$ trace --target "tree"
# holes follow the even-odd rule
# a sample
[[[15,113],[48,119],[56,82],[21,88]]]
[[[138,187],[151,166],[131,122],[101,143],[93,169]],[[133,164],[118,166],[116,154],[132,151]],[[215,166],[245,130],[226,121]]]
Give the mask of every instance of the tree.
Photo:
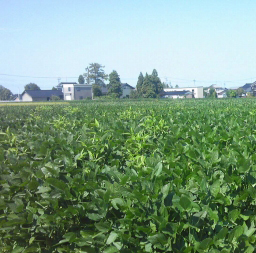
[[[52,95],[51,98],[52,101],[59,101],[60,99],[60,97],[58,96]]]
[[[102,96],[102,91],[100,86],[99,85],[93,84],[92,86],[92,90],[93,96]]]
[[[146,73],[142,87],[142,88],[141,92],[143,97],[148,98],[156,97],[156,90],[153,82],[152,81],[151,75],[150,77],[147,73]]]
[[[152,72],[152,75],[150,77],[154,87],[156,94],[158,94],[162,92],[163,90],[163,84],[161,82],[160,77],[159,79],[158,74],[155,68]]]
[[[238,96],[237,95],[237,94],[236,90],[230,90],[232,89],[228,90],[226,93],[228,98],[229,97],[230,98]]]
[[[84,84],[85,83],[85,79],[84,79],[83,75],[79,75],[78,82],[80,84]]]
[[[33,83],[30,83],[24,86],[25,91],[26,90],[40,90],[40,88],[37,84]]]
[[[238,96],[241,97],[244,93],[245,95],[245,92],[242,88],[238,88],[237,91],[236,91]]]
[[[120,78],[117,72],[118,71],[113,70],[110,74],[109,77],[109,84],[107,85],[108,89],[108,94],[113,95],[115,97],[120,98],[120,97],[122,94],[123,93],[122,90]]]
[[[145,77],[142,79],[143,76],[141,72],[137,83],[137,90],[140,96],[143,97],[147,98],[151,97],[155,97],[163,91],[163,84],[162,84],[157,72],[155,68],[150,76],[146,73]],[[142,81],[143,79],[143,83]]]
[[[11,100],[13,96],[12,92],[8,89],[1,85],[0,86],[0,100],[4,101],[9,100]]]
[[[140,98],[140,95],[137,90],[132,90],[129,96],[129,98],[134,99],[136,99]]]
[[[57,88],[56,87],[52,87],[52,90],[57,90]]]
[[[105,73],[103,69],[105,67],[97,63],[92,63],[85,69],[87,72],[83,74],[83,75],[86,80],[88,85],[92,83],[92,85],[94,84],[101,87],[105,87],[106,86],[104,82],[105,81],[108,79],[108,75],[106,74]]]
[[[180,85],[176,84],[175,88],[179,88],[179,86]]]
[[[142,92],[142,88],[144,80],[144,77],[141,71],[140,74],[141,75],[139,75],[136,87],[138,94],[141,94]]]

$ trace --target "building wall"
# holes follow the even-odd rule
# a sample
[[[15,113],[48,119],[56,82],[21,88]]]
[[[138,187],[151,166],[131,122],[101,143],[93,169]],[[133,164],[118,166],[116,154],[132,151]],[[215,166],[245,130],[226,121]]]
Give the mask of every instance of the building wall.
[[[92,95],[92,86],[84,85],[85,86],[80,85],[82,86],[75,86],[74,89],[75,93],[74,91],[74,98],[75,100],[79,100],[84,99],[90,97],[91,99]]]
[[[130,96],[130,94],[133,89],[132,89],[129,87],[124,86],[123,90],[123,94],[122,94],[121,98],[126,98],[124,97]]]
[[[24,93],[22,97],[22,101],[29,102],[33,101],[32,97],[26,93]]]
[[[35,97],[34,96],[33,101],[49,101],[50,99],[50,97]]]
[[[63,84],[63,90],[64,100],[74,100],[74,84]],[[71,99],[68,99],[69,95]]]
[[[205,97],[203,95],[203,87],[182,87],[180,88],[165,88],[164,90],[165,92],[174,91],[180,91],[187,90],[191,92],[193,92],[194,89],[194,97],[197,98],[201,98]]]

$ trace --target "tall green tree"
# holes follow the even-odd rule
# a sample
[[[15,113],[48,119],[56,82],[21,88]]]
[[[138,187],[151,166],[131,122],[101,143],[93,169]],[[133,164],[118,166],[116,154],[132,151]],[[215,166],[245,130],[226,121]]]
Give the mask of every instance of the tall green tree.
[[[143,97],[146,98],[152,98],[156,97],[156,89],[154,83],[152,81],[152,76],[151,76],[146,73],[142,87],[142,88],[141,92]]]
[[[141,97],[149,98],[156,97],[163,91],[163,85],[160,79],[156,70],[155,68],[150,76],[149,74],[148,76],[147,72],[144,78],[141,72],[137,83],[137,90]]]
[[[93,84],[97,85],[101,87],[106,87],[105,82],[108,79],[108,75],[104,73],[104,66],[98,63],[92,63],[85,69],[86,71],[83,75],[87,82],[87,84]]]
[[[78,80],[79,85],[80,84],[84,84],[85,83],[85,79],[84,79],[83,75],[79,75]]]
[[[158,78],[158,73],[155,68],[152,72],[152,73],[151,77],[150,77],[154,87],[154,89],[156,93],[157,94],[161,93],[163,90],[163,85],[159,77]]]
[[[109,84],[107,85],[108,89],[108,94],[109,94],[117,98],[120,98],[123,92],[122,91],[121,83],[120,78],[117,72],[118,71],[113,70],[109,75]]]
[[[30,83],[24,86],[25,91],[26,90],[40,90],[40,88],[37,84],[33,83]]]
[[[13,96],[12,92],[8,89],[1,85],[0,86],[0,100],[4,101],[9,100],[11,100]]]
[[[142,88],[144,80],[144,77],[141,71],[140,74],[141,75],[139,75],[136,87],[138,94],[141,94],[142,92]]]

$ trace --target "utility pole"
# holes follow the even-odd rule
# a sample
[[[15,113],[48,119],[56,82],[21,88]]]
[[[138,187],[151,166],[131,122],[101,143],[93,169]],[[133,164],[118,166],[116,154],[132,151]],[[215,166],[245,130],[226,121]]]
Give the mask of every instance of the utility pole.
[[[86,68],[87,72],[87,79],[86,77],[87,85],[91,84],[90,83],[89,72],[89,68],[88,67]]]

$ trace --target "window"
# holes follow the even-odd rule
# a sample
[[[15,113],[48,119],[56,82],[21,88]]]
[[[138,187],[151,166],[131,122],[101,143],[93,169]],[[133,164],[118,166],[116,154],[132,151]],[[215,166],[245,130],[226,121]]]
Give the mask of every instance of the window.
[[[80,88],[76,88],[77,91],[80,91]]]
[[[71,87],[68,87],[68,91],[71,91]]]

